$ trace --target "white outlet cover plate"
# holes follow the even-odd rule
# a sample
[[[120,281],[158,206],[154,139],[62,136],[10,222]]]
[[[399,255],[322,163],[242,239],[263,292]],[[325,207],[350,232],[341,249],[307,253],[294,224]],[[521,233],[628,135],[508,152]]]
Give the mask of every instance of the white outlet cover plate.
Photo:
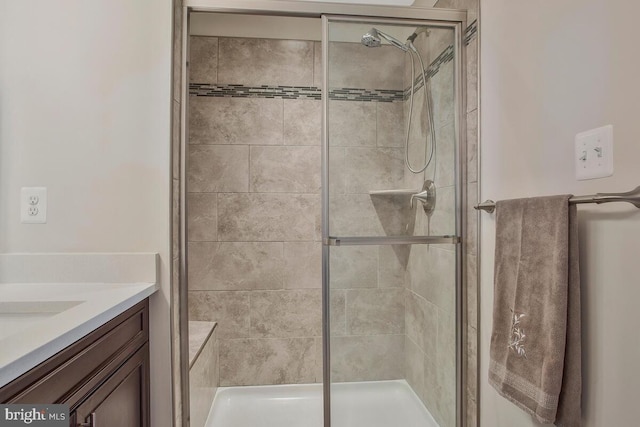
[[[613,175],[613,126],[608,125],[606,126],[594,129],[577,134],[575,138],[575,150],[574,157],[576,180],[584,180],[601,178]]]
[[[21,218],[21,223],[28,224],[43,224],[47,222],[47,187],[23,187],[21,190],[20,200]],[[30,214],[30,209],[32,210],[37,208],[37,214]],[[37,203],[33,203],[33,195],[37,199]]]

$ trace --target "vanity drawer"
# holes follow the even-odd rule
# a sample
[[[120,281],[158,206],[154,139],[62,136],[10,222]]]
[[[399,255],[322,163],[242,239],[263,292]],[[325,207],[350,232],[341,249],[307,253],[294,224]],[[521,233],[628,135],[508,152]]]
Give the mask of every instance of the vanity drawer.
[[[148,299],[128,310],[5,386],[0,391],[0,402],[7,403],[64,403],[73,408],[90,392],[101,383],[133,354],[148,341]]]

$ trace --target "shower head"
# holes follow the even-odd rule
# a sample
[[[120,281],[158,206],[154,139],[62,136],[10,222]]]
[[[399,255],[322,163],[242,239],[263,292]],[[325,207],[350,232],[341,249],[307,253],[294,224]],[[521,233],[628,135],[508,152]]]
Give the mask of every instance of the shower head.
[[[368,47],[377,47],[381,46],[381,39],[384,39],[392,45],[406,52],[408,51],[408,47],[406,45],[395,38],[375,28],[371,28],[368,32],[363,35],[361,41],[362,44]]]
[[[381,44],[381,40],[377,29],[373,28],[372,29],[363,35],[361,39],[361,43],[366,46],[369,47],[379,47]]]

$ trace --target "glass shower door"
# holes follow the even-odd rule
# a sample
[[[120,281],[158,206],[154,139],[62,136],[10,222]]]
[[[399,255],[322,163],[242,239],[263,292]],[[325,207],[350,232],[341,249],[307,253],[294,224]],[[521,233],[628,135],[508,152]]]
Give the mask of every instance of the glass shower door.
[[[460,291],[460,211],[461,201],[458,130],[459,68],[457,58],[460,26],[441,22],[323,17],[323,79],[324,120],[323,175],[323,282],[325,414],[333,427],[406,426],[455,426],[457,421],[460,365],[458,352]]]

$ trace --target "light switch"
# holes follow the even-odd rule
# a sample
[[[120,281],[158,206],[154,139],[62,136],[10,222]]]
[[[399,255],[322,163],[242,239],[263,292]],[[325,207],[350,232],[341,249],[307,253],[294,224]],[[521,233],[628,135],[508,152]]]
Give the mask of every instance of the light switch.
[[[21,190],[21,222],[27,224],[41,224],[46,223],[47,211],[47,189],[44,187],[23,187]]]
[[[577,134],[575,140],[575,154],[574,152],[576,180],[585,180],[605,177],[613,175],[613,126],[609,125]]]

